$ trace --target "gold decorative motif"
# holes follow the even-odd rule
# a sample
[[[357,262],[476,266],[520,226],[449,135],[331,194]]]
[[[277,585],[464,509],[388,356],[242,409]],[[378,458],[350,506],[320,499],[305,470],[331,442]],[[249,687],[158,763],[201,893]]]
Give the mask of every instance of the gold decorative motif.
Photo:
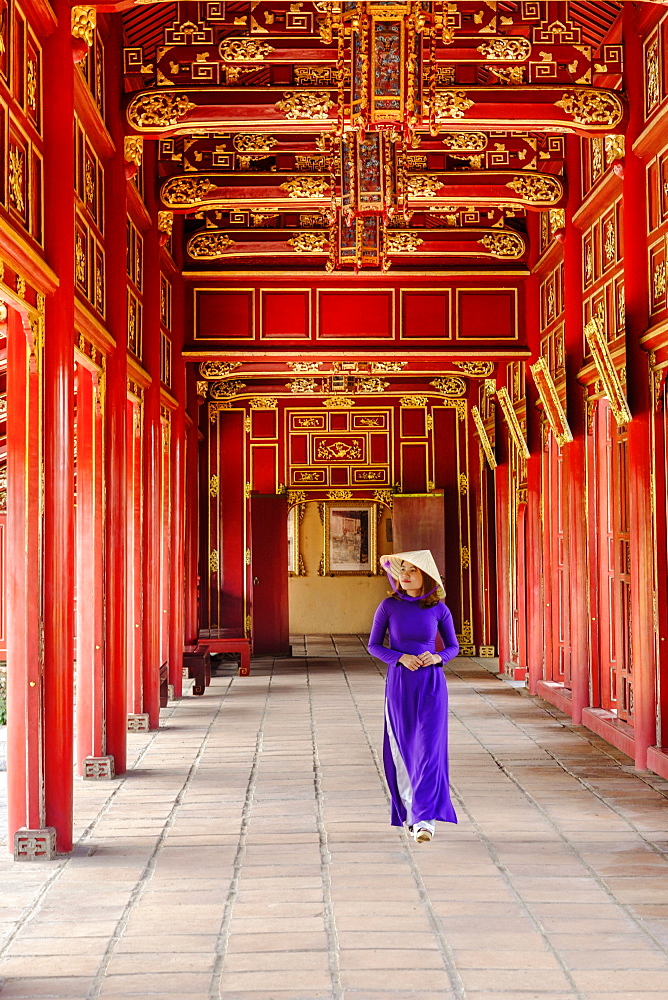
[[[396,362],[378,361],[376,362],[372,362],[371,368],[372,374],[391,373],[400,373],[406,366],[407,362]]]
[[[660,100],[660,79],[659,46],[658,39],[656,37],[646,51],[646,90],[647,110],[650,111]]]
[[[328,444],[321,442],[317,451],[317,458],[320,460],[334,460],[347,459],[350,461],[359,460],[363,457],[359,442],[355,441],[339,441]]]
[[[604,140],[605,146],[605,153],[606,165],[608,167],[616,161],[623,159],[625,156],[625,136],[622,134],[606,135]]]
[[[239,394],[246,388],[246,384],[240,381],[234,380],[229,381],[215,382],[210,384],[210,392],[211,398],[215,400],[228,399]]]
[[[413,396],[404,396],[400,398],[400,407],[424,407],[428,405],[429,400],[427,396],[422,396],[417,395]]]
[[[299,478],[299,483],[317,483],[321,482],[322,476],[322,472],[314,472],[300,471],[294,475]]]
[[[548,365],[547,359],[542,355],[536,363],[530,366],[531,371],[551,430],[557,442],[560,447],[574,439],[570,428]]]
[[[618,426],[625,426],[632,418],[628,404],[606,340],[603,319],[599,316],[593,316],[584,328],[585,337],[589,346],[593,361],[602,383],[604,393],[610,403],[614,418]]]
[[[410,232],[394,232],[387,232],[386,241],[386,251],[390,253],[414,253],[420,245],[424,242],[417,234]]]
[[[79,38],[85,41],[89,48],[93,44],[96,26],[96,12],[95,8],[84,6],[74,6],[71,10],[71,33],[74,38]]]
[[[355,401],[349,397],[343,396],[333,396],[323,401],[323,405],[328,408],[350,408],[355,405]]]
[[[531,45],[527,38],[520,36],[514,37],[498,37],[484,41],[477,49],[485,59],[508,61],[525,61],[531,54]]]
[[[656,303],[664,298],[666,291],[666,265],[664,261],[660,261],[655,265],[652,276],[653,284],[653,298]]]
[[[233,143],[235,150],[242,153],[269,153],[277,143],[277,139],[271,135],[257,134],[252,134],[238,134],[234,136]]]
[[[219,401],[217,402],[209,402],[208,407],[208,411],[210,422],[215,422],[218,413],[222,411],[231,409],[231,403],[227,401]]]
[[[16,291],[19,298],[25,299],[26,291],[26,282],[25,278],[20,275],[16,275]]]
[[[275,409],[278,405],[278,401],[276,397],[265,396],[255,397],[249,400],[251,409]]]
[[[209,559],[209,568],[211,573],[219,573],[219,553],[217,549],[210,550]]]
[[[464,473],[460,473],[458,479],[458,486],[460,495],[466,495],[468,492],[468,476]]]
[[[501,406],[511,438],[520,455],[527,460],[531,456],[521,427],[516,413],[506,387],[502,387],[497,390],[496,394]]]
[[[219,479],[218,475],[213,475],[210,477],[209,488],[209,495],[214,498],[218,497],[219,493]]]
[[[436,176],[430,175],[410,175],[406,181],[406,189],[410,197],[435,197],[437,193],[443,186],[443,181]]]
[[[171,237],[173,228],[173,213],[170,211],[159,210],[158,213],[158,228],[159,232],[164,233],[168,238]]]
[[[229,374],[241,365],[241,362],[231,362],[209,361],[200,363],[199,371],[204,378],[209,379],[221,378]]]
[[[216,186],[207,177],[176,177],[168,179],[161,188],[161,199],[165,205],[175,208],[187,208],[198,204],[211,189]]]
[[[472,406],[471,413],[477,431],[482,448],[490,468],[493,470],[497,467],[493,446],[487,434],[479,408],[476,406]]]
[[[25,210],[25,204],[23,192],[24,182],[24,156],[23,151],[16,147],[11,147],[9,151],[9,167],[8,174],[10,199],[17,211],[23,214]]]
[[[460,546],[460,557],[461,565],[462,569],[469,569],[470,565],[470,552],[468,546]]]
[[[535,173],[517,175],[505,186],[515,191],[527,204],[549,204],[559,201],[563,195],[563,188],[560,182],[552,175]]]
[[[353,492],[350,490],[345,490],[342,489],[338,490],[332,490],[327,493],[328,499],[333,500],[345,500],[353,498]]]
[[[288,367],[292,368],[294,372],[299,373],[314,372],[318,372],[323,362],[288,362]]]
[[[620,97],[615,92],[591,89],[579,89],[564,94],[560,101],[555,102],[557,107],[561,107],[576,122],[583,125],[604,125],[610,127],[614,127],[622,121],[624,114],[624,106]]]
[[[460,119],[465,117],[465,112],[473,106],[474,102],[467,97],[466,91],[462,90],[446,90],[437,92],[435,102],[436,118]]]
[[[329,236],[328,232],[321,232],[319,233],[302,233],[294,234],[293,238],[287,240],[288,244],[292,246],[297,253],[305,253],[324,252],[329,243]]]
[[[27,64],[27,78],[26,82],[27,98],[28,107],[34,111],[36,110],[37,106],[38,79],[37,76],[37,63],[32,59],[28,59]]]
[[[221,59],[225,62],[255,62],[264,60],[270,53],[274,51],[274,47],[265,42],[256,40],[252,38],[225,38],[220,44],[218,49]]]
[[[587,243],[584,250],[585,256],[585,277],[587,284],[591,283],[593,279],[593,252],[591,244]]]
[[[299,378],[287,383],[286,386],[292,393],[306,394],[317,392],[318,384],[315,379]]]
[[[293,491],[289,490],[287,495],[288,505],[291,506],[304,503],[306,500],[306,491]]]
[[[384,470],[380,469],[381,470],[357,470],[356,475],[357,481],[362,482],[375,482],[384,480],[386,475]]]
[[[251,552],[250,548],[246,548],[245,553],[245,561],[246,565],[251,565]],[[251,484],[246,482],[245,487],[246,496],[250,498],[251,490]]]
[[[552,234],[559,229],[564,229],[566,221],[565,210],[566,209],[560,208],[549,209],[549,223]]]
[[[165,91],[143,93],[134,98],[128,106],[127,115],[129,123],[134,127],[140,129],[166,128],[177,124],[180,118],[197,105],[189,100],[188,94],[178,94],[167,90]]]
[[[250,636],[252,631],[252,617],[249,613],[245,618],[245,630],[246,636]]]
[[[126,136],[124,139],[124,160],[129,163],[134,163],[138,168],[142,162],[143,140],[141,136]]]
[[[478,242],[487,248],[493,256],[500,258],[515,259],[521,257],[524,252],[525,248],[524,242],[518,234],[506,232],[502,233],[486,233]]]
[[[276,110],[284,113],[286,117],[291,120],[306,119],[314,121],[325,121],[330,117],[329,112],[335,105],[326,91],[297,91],[285,93],[283,99],[275,104]]]
[[[360,378],[355,381],[355,392],[362,394],[367,394],[382,393],[389,387],[390,383],[378,378]]]
[[[491,375],[494,370],[494,363],[489,361],[473,362],[463,362],[455,361],[454,365],[468,375],[475,377],[482,377]]]
[[[465,381],[457,376],[446,376],[448,377],[438,378],[429,383],[439,392],[448,396],[464,396],[467,391],[467,385]]]
[[[289,178],[280,185],[280,189],[287,192],[289,198],[320,198],[325,197],[326,193],[330,186],[329,181],[323,177],[311,176],[299,176]]]
[[[449,150],[461,150],[475,152],[483,151],[487,148],[488,140],[487,135],[482,132],[451,132],[444,135],[441,141],[443,146]]]
[[[199,260],[214,260],[224,256],[226,250],[235,245],[234,241],[228,237],[226,233],[201,233],[194,236],[189,239],[187,245],[187,253],[191,258]]]
[[[373,497],[376,502],[383,504],[391,509],[393,505],[393,494],[391,490],[376,490]]]
[[[609,219],[604,226],[604,251],[606,262],[609,264],[615,260],[616,254],[616,237],[614,219]]]
[[[205,381],[197,381],[196,386],[196,390],[197,396],[202,398],[206,398],[208,390],[208,383]]]
[[[499,66],[492,65],[484,67],[495,75],[501,84],[510,85],[520,85],[524,83],[525,67],[521,65],[511,66]]]

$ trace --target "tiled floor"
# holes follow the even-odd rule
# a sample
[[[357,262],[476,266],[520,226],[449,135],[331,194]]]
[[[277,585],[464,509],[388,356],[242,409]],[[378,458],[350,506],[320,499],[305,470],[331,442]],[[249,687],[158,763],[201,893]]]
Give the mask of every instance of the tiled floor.
[[[255,662],[251,678],[217,675],[203,698],[186,697],[166,710],[158,733],[130,736],[133,770],[114,783],[76,783],[77,845],[72,856],[51,863],[15,865],[6,855],[0,862],[0,1000],[12,998],[185,998],[189,1000],[585,1000],[662,1000],[668,993],[668,782],[633,771],[629,760],[555,711],[504,684],[471,659],[456,660],[449,672],[453,782],[460,820],[458,827],[439,825],[433,843],[417,846],[390,825],[379,759],[382,732],[383,674],[355,637],[295,639],[293,660]]]

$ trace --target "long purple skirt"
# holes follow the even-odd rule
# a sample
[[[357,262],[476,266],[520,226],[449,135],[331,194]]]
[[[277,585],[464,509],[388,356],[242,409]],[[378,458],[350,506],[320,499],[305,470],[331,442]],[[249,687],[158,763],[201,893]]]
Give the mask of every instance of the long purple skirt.
[[[448,693],[442,666],[438,664],[411,671],[401,666],[388,667],[386,681],[385,726],[383,754],[385,774],[392,800],[391,824],[397,826],[435,820],[456,823],[457,819],[450,795],[448,759]]]

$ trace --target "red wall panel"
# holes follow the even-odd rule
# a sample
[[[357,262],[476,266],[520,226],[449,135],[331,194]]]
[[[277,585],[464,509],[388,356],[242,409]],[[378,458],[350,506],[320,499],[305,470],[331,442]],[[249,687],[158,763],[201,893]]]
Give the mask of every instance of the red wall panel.
[[[401,432],[403,437],[424,437],[426,434],[426,410],[423,408],[409,408],[403,407],[400,412],[401,426]]]
[[[357,293],[346,291],[318,291],[318,307],[319,313],[318,336],[322,338],[376,338],[391,339],[393,335],[393,293],[390,289],[377,291],[371,290]]]
[[[403,290],[402,295],[402,319],[401,336],[407,338],[436,338],[449,339],[451,335],[449,310],[450,302],[450,290],[438,291],[413,291]]]
[[[197,338],[202,339],[212,339],[223,340],[252,338],[254,331],[253,305],[254,295],[252,289],[227,290],[213,290],[197,289],[196,294],[196,312]]]
[[[283,291],[271,291],[263,290],[262,297],[262,321],[261,334],[263,338],[302,339],[308,339],[310,335],[310,294],[308,290]]]
[[[516,294],[514,289],[491,291],[483,289],[460,289],[457,296],[458,310],[458,338],[464,340],[468,339],[479,340],[513,339],[517,336]]]
[[[401,448],[402,468],[402,492],[407,493],[425,493],[427,489],[427,442],[412,444],[402,444]]]
[[[251,414],[252,430],[252,438],[276,438],[277,411],[273,410],[253,410]]]
[[[251,445],[252,489],[261,494],[276,494],[278,450],[276,445]]]

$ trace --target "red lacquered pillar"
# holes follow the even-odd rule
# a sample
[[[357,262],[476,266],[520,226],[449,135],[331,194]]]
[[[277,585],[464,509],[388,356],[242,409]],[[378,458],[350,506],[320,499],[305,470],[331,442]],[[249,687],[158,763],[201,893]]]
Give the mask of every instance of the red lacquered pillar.
[[[589,705],[590,658],[587,601],[588,574],[585,495],[586,491],[585,437],[586,431],[582,386],[577,377],[583,361],[583,316],[582,233],[572,220],[580,203],[581,191],[580,141],[576,136],[566,136],[566,168],[569,190],[566,218],[564,253],[564,295],[567,415],[574,440],[564,447],[565,474],[567,478],[570,606],[572,720],[579,725],[583,708]]]
[[[502,421],[499,404],[496,405],[496,450],[497,466],[495,473],[497,594],[498,647],[500,672],[505,673],[510,665],[511,639],[511,573],[515,569],[511,566],[510,543],[510,443],[506,444],[502,428]],[[506,385],[506,373],[505,366],[500,365],[496,383],[499,388]]]
[[[624,83],[630,105],[623,184],[623,225],[625,272],[627,390],[632,419],[628,427],[629,492],[629,527],[631,554],[631,611],[632,625],[631,656],[633,667],[635,762],[637,768],[645,769],[647,765],[647,748],[656,744],[656,657],[654,635],[653,594],[654,590],[651,491],[652,420],[653,414],[648,373],[648,358],[639,341],[649,324],[649,298],[646,221],[647,217],[645,162],[633,151],[633,144],[643,130],[644,82],[642,42],[635,23],[635,4],[624,4],[623,31],[625,54]]]
[[[44,151],[45,245],[47,260],[59,277],[59,287],[47,298],[44,359],[44,781],[46,827],[55,827],[57,851],[68,852],[72,848],[73,798],[74,591],[74,502],[73,377],[74,321],[74,158],[73,135],[74,93],[70,5],[60,0],[54,5],[59,25],[44,46]]]
[[[170,586],[171,600],[169,640],[169,683],[174,686],[174,697],[180,697],[182,693],[184,626],[185,575],[184,571],[185,553],[184,495],[185,491],[185,422],[183,404],[172,415],[172,501]]]
[[[526,386],[527,426],[527,439],[530,455],[527,464],[526,557],[526,627],[527,633],[526,642],[529,691],[535,695],[537,682],[543,678],[544,664],[544,607],[541,521],[540,516],[542,443],[540,416],[536,406],[538,395],[532,376],[527,371]],[[540,290],[538,280],[533,273],[526,283],[526,312],[527,344],[531,351],[531,358],[526,362],[527,368],[540,357]],[[532,247],[537,243],[537,225],[533,224]],[[534,266],[537,253],[533,252],[530,264]]]
[[[30,356],[29,345],[21,315],[10,307],[8,316],[7,379],[7,481],[6,590],[7,620],[12,623],[7,635],[7,738],[8,844],[11,852],[14,847],[14,834],[22,828],[34,830],[44,827],[42,755],[43,655],[40,648],[42,579],[41,537],[41,458],[42,410],[40,358]]]
[[[106,302],[107,324],[115,339],[117,345],[107,359],[105,412],[106,454],[105,594],[106,600],[105,661],[105,710],[106,754],[113,756],[116,775],[124,773],[127,765],[126,572],[126,482],[127,318],[126,295],[126,186],[123,151],[123,129],[120,117],[122,69],[121,61],[122,43],[119,18],[105,50],[107,105],[120,111],[109,116],[108,123],[116,149],[105,170],[106,246]]]
[[[151,384],[146,388],[144,398],[144,511],[143,618],[143,711],[149,715],[149,725],[152,730],[159,727],[159,673],[161,662],[161,639],[163,608],[161,587],[162,493],[162,434],[160,414],[160,250],[157,223],[144,233],[144,273],[143,366],[151,377]],[[152,176],[155,154],[154,143],[145,143],[144,155],[148,174]],[[147,190],[146,201],[152,219],[157,219],[155,200]]]

